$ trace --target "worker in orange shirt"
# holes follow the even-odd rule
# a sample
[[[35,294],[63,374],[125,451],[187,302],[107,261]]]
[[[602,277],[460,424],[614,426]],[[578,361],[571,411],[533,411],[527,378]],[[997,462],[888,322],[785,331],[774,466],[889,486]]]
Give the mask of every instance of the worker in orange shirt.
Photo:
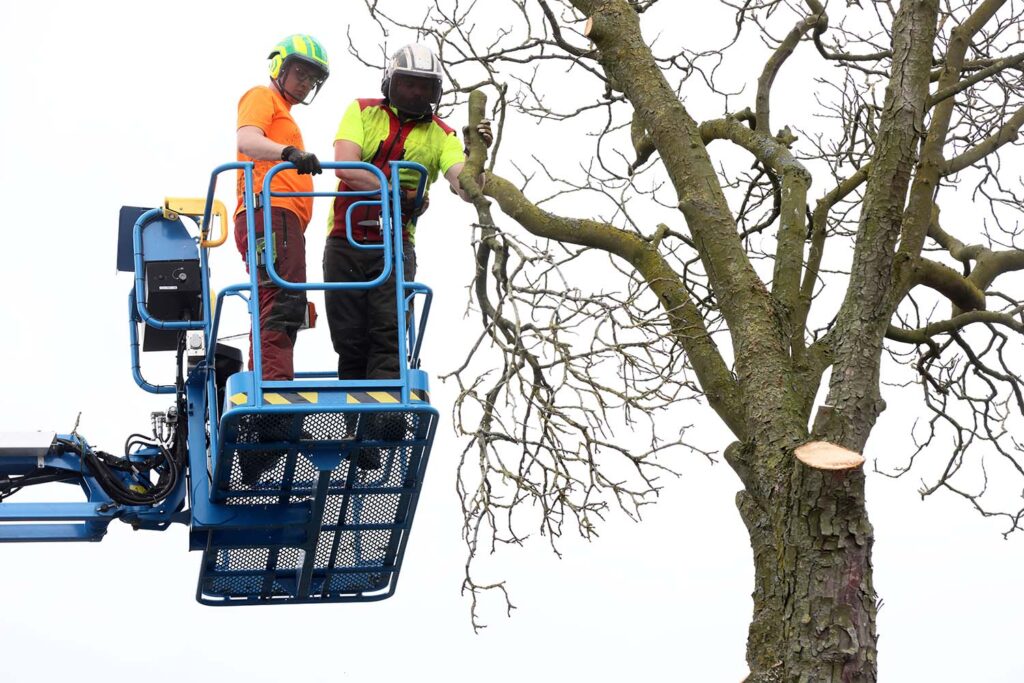
[[[254,192],[260,193],[267,170],[282,161],[294,163],[295,169],[276,173],[271,182],[271,192],[313,192],[312,174],[321,174],[320,162],[314,154],[305,150],[301,133],[291,114],[292,105],[311,103],[330,73],[328,58],[321,44],[309,35],[294,34],[277,44],[269,56],[270,85],[253,87],[243,95],[238,104],[237,143],[238,161],[254,161]],[[259,276],[259,320],[263,380],[289,380],[294,378],[293,350],[297,332],[304,322],[306,311],[306,292],[280,288],[270,284],[263,262],[263,210],[258,210],[255,219]],[[271,207],[271,252],[276,272],[286,281],[306,282],[304,233],[312,214],[312,197],[261,197],[257,193],[257,210],[268,201]],[[235,215],[235,240],[244,260],[247,256],[248,236],[244,194],[244,176],[239,170],[237,185],[239,203]],[[252,348],[248,367],[252,369]]]

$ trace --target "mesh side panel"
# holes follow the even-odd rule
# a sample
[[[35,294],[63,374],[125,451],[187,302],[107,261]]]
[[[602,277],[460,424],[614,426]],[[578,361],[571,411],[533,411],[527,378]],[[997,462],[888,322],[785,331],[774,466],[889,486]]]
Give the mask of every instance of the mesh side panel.
[[[266,568],[270,552],[270,548],[232,548],[218,550],[216,554],[215,567],[220,570],[262,570]]]
[[[276,565],[276,569],[300,569],[305,559],[306,553],[303,549],[297,548],[290,548],[286,547],[279,551]]]
[[[324,569],[331,566],[331,558],[336,536],[336,532],[332,531],[326,531],[319,534],[315,557],[315,567],[318,569]]]
[[[315,485],[317,471],[311,460],[303,453],[290,453],[286,450],[264,451],[248,451],[234,450],[229,490],[269,490],[288,492],[310,492]]]
[[[206,580],[203,584],[203,590],[208,593],[228,597],[249,595],[260,591],[263,584],[263,576],[257,575],[253,576],[238,576],[216,577]]]
[[[377,590],[386,586],[390,578],[390,574],[381,572],[368,572],[366,573],[336,573],[331,576],[328,587],[328,594],[339,594]]]
[[[401,521],[396,518],[402,496],[401,494],[353,494],[343,522],[348,525],[357,524],[394,524]]]
[[[414,485],[414,483],[407,480],[410,474],[415,474],[410,472],[410,467],[416,451],[412,446],[389,448],[391,458],[390,462],[391,466],[385,471],[386,477],[380,485],[384,487],[405,487]]]
[[[323,531],[318,538],[315,557],[315,567],[320,568],[328,568],[331,564],[331,556],[334,551],[336,535],[335,531]],[[345,501],[345,497],[340,495],[331,495],[326,500],[322,521],[322,525],[333,525],[338,523]]]
[[[308,499],[316,484],[317,470],[310,458],[302,452],[300,439],[303,435],[303,415],[296,413],[243,414],[234,421],[234,441],[225,445],[222,457],[227,458],[229,465],[227,480],[220,482],[219,489],[232,499],[234,493],[245,492],[243,504],[268,504],[278,502],[282,496],[289,496],[288,502],[301,502]],[[251,446],[260,444],[274,445],[265,449],[241,448],[236,446]],[[230,420],[225,426],[225,431],[232,427]]]
[[[210,548],[204,556],[201,586],[209,595],[255,602],[269,601],[367,599],[362,594],[379,595],[397,578],[406,524],[415,511],[415,494],[430,446],[424,442],[433,428],[433,413],[409,411],[349,413],[271,413],[239,416],[221,432],[232,437],[223,450],[230,464],[219,487],[228,505],[243,507],[314,501],[319,496],[325,496],[321,517],[275,531],[264,526],[251,535],[252,547]],[[317,490],[320,475],[314,462],[324,464],[332,453],[340,453],[342,459],[331,471],[326,489]],[[277,546],[269,539],[287,537],[304,547]],[[364,525],[385,527],[378,529],[350,528]],[[299,541],[309,531],[307,542]]]
[[[352,531],[337,531],[337,545],[334,568],[347,567],[382,567],[392,534],[392,530],[367,530],[358,532]]]
[[[379,476],[361,475],[362,485],[379,486],[402,486],[412,449],[403,445],[408,439],[424,437],[432,415],[413,412],[347,413],[318,412],[305,414],[297,413],[246,414],[227,421],[223,431],[233,431],[233,440],[225,444],[222,456],[229,462],[227,481],[219,482],[219,489],[229,495],[236,492],[260,493],[266,496],[255,501],[250,495],[250,504],[272,503],[275,495],[301,495],[310,493],[316,486],[317,470],[309,456],[315,445],[322,450],[324,442],[335,442],[339,451],[352,457],[362,471],[373,472],[381,469],[382,464],[393,461],[399,466],[397,477],[392,477],[393,469],[388,468],[386,481]],[[345,458],[331,474],[332,483],[343,484],[347,481],[350,458]],[[266,443],[268,448],[251,448]]]
[[[375,530],[353,533],[356,537],[354,545],[355,557],[354,566],[382,566],[393,532],[389,530]]]
[[[363,433],[364,438],[388,441],[403,441],[414,436],[418,422],[418,414],[403,412],[368,413]]]
[[[317,471],[312,462],[301,453],[274,452],[271,457],[266,457],[261,451],[254,460],[254,452],[235,451],[228,485],[222,489],[227,498],[228,504],[255,505],[270,504],[282,502],[297,503],[309,501],[315,488]]]
[[[207,573],[221,573],[206,579],[203,583],[204,592],[226,597],[244,597],[261,594],[267,579],[277,572],[297,570],[302,566],[306,553],[302,548],[284,547],[280,548],[258,547],[247,548],[224,548],[216,550],[213,555],[213,567],[207,567]],[[294,592],[294,588],[284,589],[282,583],[275,581],[272,590],[275,594],[290,595]],[[283,587],[283,592],[277,589]]]
[[[283,441],[291,441],[294,437],[293,430],[295,414],[286,413],[265,413],[261,414],[247,414],[239,417],[237,423],[237,435],[236,439],[237,443],[250,444]]]
[[[277,497],[290,494],[307,495],[314,489],[316,478],[316,468],[308,457],[300,453],[290,453],[286,450],[258,451],[244,451],[236,449],[231,453],[232,461],[229,481],[226,489],[230,492],[256,492],[271,498],[268,502],[277,502]]]
[[[327,440],[339,440],[354,437],[358,429],[360,415],[353,413],[312,413],[304,416],[302,423],[302,439],[318,441]]]
[[[224,502],[230,506],[240,506],[263,505],[276,503],[280,500],[280,496],[269,495],[264,496],[242,497],[228,497]]]
[[[350,461],[346,459],[341,461],[340,465],[331,471],[330,483],[332,487],[337,486],[346,486],[348,479]]]
[[[381,563],[384,559],[383,553],[391,539],[392,530],[345,531],[337,532],[325,529],[319,536],[316,548],[315,564],[316,568],[328,568],[351,565],[360,565],[367,561]],[[348,504],[344,505],[345,495],[330,496],[325,507],[322,525],[396,525],[404,521],[397,516],[403,494],[353,494],[348,497]],[[371,548],[371,554],[361,560],[356,551],[356,547]],[[345,515],[341,520],[341,512],[344,507]]]
[[[410,446],[389,446],[385,447],[363,447],[356,457],[357,471],[351,487],[361,489],[386,488],[409,488],[417,486],[416,472],[412,470],[412,465],[417,464],[414,458],[422,449]]]

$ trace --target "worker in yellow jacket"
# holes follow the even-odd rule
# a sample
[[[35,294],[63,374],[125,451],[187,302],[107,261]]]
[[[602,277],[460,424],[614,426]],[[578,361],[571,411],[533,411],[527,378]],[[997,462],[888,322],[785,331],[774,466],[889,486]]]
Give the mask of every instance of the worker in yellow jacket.
[[[382,84],[383,98],[357,99],[347,106],[334,139],[335,161],[360,161],[370,163],[390,175],[390,161],[401,160],[422,164],[427,170],[427,187],[442,175],[458,195],[469,201],[457,180],[465,162],[464,146],[455,133],[436,113],[443,89],[441,62],[428,47],[412,43],[396,50],[385,69]],[[339,379],[386,379],[399,377],[398,328],[394,275],[384,284],[370,290],[326,291],[326,312],[333,345],[339,356],[338,373]],[[332,210],[323,264],[326,281],[363,282],[375,279],[384,267],[381,250],[365,250],[351,244],[346,234],[346,211],[359,197],[336,197]],[[413,209],[419,175],[407,168],[401,172],[404,273],[406,281],[414,280],[416,270],[415,239],[415,220],[427,205]],[[362,206],[352,210],[352,239],[359,244],[379,244],[382,240],[379,207]],[[361,169],[337,169],[340,191],[374,190],[380,186],[376,175]],[[478,129],[488,147],[493,138],[489,122],[484,121]]]

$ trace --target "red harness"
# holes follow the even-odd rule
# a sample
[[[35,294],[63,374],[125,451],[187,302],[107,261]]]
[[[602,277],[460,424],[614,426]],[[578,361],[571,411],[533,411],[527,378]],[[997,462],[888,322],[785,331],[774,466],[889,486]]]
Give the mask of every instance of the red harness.
[[[385,104],[383,99],[359,99],[360,109],[370,106],[378,106],[385,110],[389,117],[389,134],[379,145],[369,163],[381,170],[390,181],[390,162],[404,159],[406,141],[410,133],[421,120],[400,121],[394,112]],[[380,210],[378,206],[364,206],[356,207],[352,212],[352,235],[354,240],[364,243],[382,242],[380,225]],[[344,237],[346,233],[345,221],[348,207],[364,198],[351,196],[338,196],[334,202],[334,221],[330,236],[335,237]],[[409,239],[405,228],[408,219],[402,215],[403,239]],[[351,190],[343,181],[339,181],[338,191],[346,191]]]

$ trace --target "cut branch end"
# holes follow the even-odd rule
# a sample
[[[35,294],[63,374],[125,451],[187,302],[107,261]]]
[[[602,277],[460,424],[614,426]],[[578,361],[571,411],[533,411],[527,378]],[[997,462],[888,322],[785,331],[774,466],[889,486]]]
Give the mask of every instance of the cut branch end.
[[[828,470],[839,470],[854,469],[861,466],[865,461],[863,455],[834,444],[822,441],[812,441],[796,448],[795,453],[796,458],[807,466],[817,469]]]

